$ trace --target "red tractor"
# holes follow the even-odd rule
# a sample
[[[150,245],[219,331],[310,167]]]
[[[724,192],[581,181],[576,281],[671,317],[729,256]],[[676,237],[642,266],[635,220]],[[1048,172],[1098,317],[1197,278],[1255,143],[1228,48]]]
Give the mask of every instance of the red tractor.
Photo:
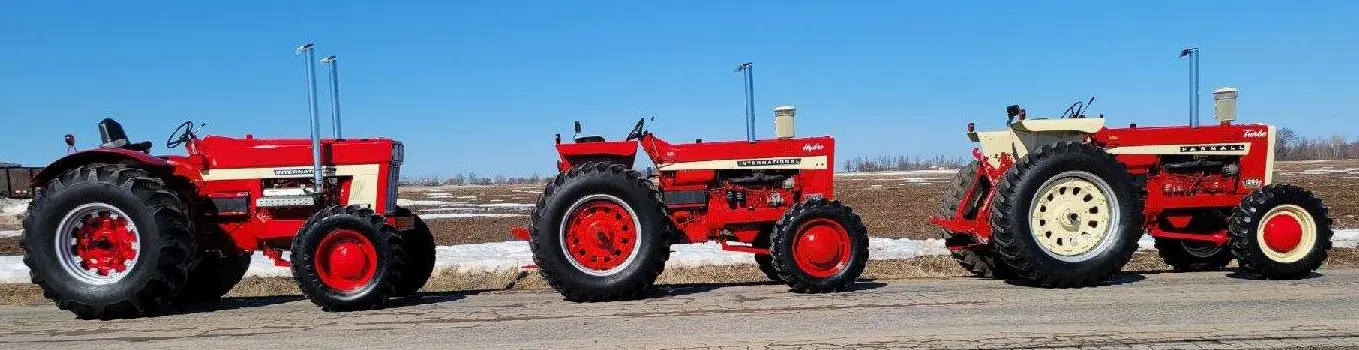
[[[1076,103],[1057,119],[1029,118],[1020,106],[1010,106],[1007,111],[1012,120],[1007,130],[979,132],[969,122],[968,137],[981,145],[972,152],[977,161],[959,173],[943,198],[942,213],[931,221],[942,228],[953,257],[976,276],[1012,279],[1043,287],[1081,287],[1101,283],[1128,263],[1142,234],[1149,234],[1164,261],[1178,271],[1220,270],[1235,258],[1244,273],[1270,279],[1297,279],[1311,274],[1326,259],[1332,233],[1327,207],[1309,191],[1294,186],[1274,183],[1276,128],[1261,124],[1234,124],[1236,89],[1224,88],[1215,93],[1218,125],[1191,126],[1108,128],[1102,115],[1097,118],[1084,116],[1085,103]]]
[[[646,131],[642,119],[622,141],[606,141],[603,137],[581,135],[578,121],[573,144],[557,142],[559,175],[547,186],[531,216],[531,227],[514,229],[517,237],[530,241],[536,264],[545,280],[570,301],[607,301],[639,297],[654,283],[669,257],[671,244],[718,241],[724,250],[753,253],[760,268],[770,279],[788,284],[794,292],[814,293],[844,290],[856,281],[868,259],[868,235],[859,217],[848,207],[833,199],[834,138],[830,137],[792,138],[792,107],[778,109],[779,137],[775,139],[672,144]],[[656,174],[647,177],[632,168],[639,145],[655,165]]]
[[[397,207],[397,180],[403,156],[402,143],[389,139],[320,139],[313,107],[313,139],[268,139],[209,136],[200,138],[192,122],[185,122],[167,139],[166,149],[184,145],[188,155],[150,156],[151,142],[130,143],[118,122],[105,118],[99,125],[103,144],[98,148],[72,153],[46,166],[34,179],[36,197],[29,206],[21,243],[33,282],[59,307],[84,318],[126,318],[158,313],[180,304],[217,300],[243,278],[254,251],[261,251],[280,266],[288,266],[304,295],[327,311],[381,308],[390,298],[413,295],[430,277],[434,261],[434,241],[425,224],[408,210]]]

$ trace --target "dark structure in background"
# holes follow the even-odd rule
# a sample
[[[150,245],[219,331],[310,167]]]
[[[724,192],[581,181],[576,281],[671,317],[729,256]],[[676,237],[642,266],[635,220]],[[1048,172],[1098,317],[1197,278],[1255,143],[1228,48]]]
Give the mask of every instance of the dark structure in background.
[[[25,199],[32,198],[33,194],[30,187],[31,179],[42,169],[39,167],[25,167],[15,163],[10,163],[0,162],[0,191],[4,191],[0,195],[6,198]]]

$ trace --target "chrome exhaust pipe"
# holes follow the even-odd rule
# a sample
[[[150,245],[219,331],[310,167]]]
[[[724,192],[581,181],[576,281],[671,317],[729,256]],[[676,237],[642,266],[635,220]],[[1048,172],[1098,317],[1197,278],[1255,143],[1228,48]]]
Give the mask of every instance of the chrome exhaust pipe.
[[[313,158],[313,163],[315,195],[320,196],[324,191],[324,178],[321,163],[321,141],[316,88],[315,64],[313,44],[308,43],[297,48],[296,53],[304,56],[304,61],[306,74],[308,93],[308,104],[311,121],[310,127]]]
[[[337,139],[342,139],[339,95],[338,88],[338,64],[336,56],[332,55],[321,59],[321,63],[328,65],[329,69],[330,90],[332,105],[332,111],[333,137]]]

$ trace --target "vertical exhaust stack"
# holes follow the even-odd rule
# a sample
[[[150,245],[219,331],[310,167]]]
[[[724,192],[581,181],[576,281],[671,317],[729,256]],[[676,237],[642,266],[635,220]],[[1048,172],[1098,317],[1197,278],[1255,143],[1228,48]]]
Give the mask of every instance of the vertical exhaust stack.
[[[776,138],[783,139],[789,139],[795,137],[794,119],[796,112],[795,106],[785,105],[774,108],[775,120],[775,130]]]
[[[745,89],[746,125],[747,141],[753,143],[756,141],[755,132],[755,114],[753,100],[753,67],[752,62],[747,62],[737,66],[737,71],[743,73],[743,78]]]
[[[1190,56],[1189,62],[1190,66],[1190,126],[1197,127],[1200,125],[1199,120],[1199,96],[1200,92],[1199,83],[1199,62],[1200,50],[1197,48],[1186,48],[1181,51],[1180,58]]]
[[[324,175],[321,164],[321,145],[320,126],[316,88],[315,64],[313,44],[309,43],[297,48],[296,53],[304,56],[304,66],[306,75],[308,92],[308,104],[311,121],[311,141],[312,145],[315,194],[319,196],[324,192]],[[321,200],[317,200],[319,205]]]
[[[321,63],[328,65],[329,69],[330,89],[332,108],[333,137],[337,139],[342,139],[340,105],[338,87],[338,64],[336,56],[331,55],[322,59]]]
[[[1237,101],[1239,90],[1231,87],[1223,87],[1214,91],[1214,96],[1215,118],[1222,125],[1227,125],[1236,119]]]

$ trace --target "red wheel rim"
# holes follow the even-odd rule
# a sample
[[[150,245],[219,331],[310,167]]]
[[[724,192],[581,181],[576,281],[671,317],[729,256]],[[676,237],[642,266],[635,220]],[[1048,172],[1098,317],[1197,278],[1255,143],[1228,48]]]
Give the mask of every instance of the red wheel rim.
[[[639,222],[634,212],[618,198],[606,195],[592,195],[581,199],[570,207],[562,224],[562,247],[571,263],[580,270],[588,274],[599,276],[611,275],[629,264],[636,256]]]
[[[59,225],[55,236],[57,252],[63,267],[70,275],[86,283],[99,285],[117,282],[127,275],[136,264],[140,256],[139,230],[134,222],[121,210],[114,206],[104,203],[87,203],[74,208],[65,215]]]
[[[315,264],[318,276],[323,284],[332,289],[343,292],[355,291],[369,284],[376,273],[378,257],[375,247],[369,239],[358,232],[347,229],[338,229],[326,234],[318,246],[315,256]]]
[[[851,253],[851,241],[847,232],[842,225],[833,220],[825,218],[817,218],[806,221],[799,226],[795,239],[792,254],[796,263],[800,269],[809,275],[820,278],[831,277],[841,272],[849,264]]]
[[[1273,215],[1266,219],[1264,227],[1264,236],[1266,245],[1271,249],[1278,252],[1288,252],[1298,247],[1302,240],[1303,232],[1303,225],[1297,218],[1291,215]]]

